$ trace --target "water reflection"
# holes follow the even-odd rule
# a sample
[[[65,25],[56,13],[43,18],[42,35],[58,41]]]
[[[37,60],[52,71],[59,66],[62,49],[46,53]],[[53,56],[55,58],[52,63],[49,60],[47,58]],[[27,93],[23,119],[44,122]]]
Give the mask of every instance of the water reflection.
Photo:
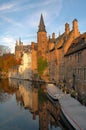
[[[38,130],[62,130],[63,128],[60,124],[59,122],[60,118],[59,114],[60,112],[60,107],[58,101],[56,105],[56,103],[52,103],[52,101],[47,98],[46,93],[46,84],[42,84],[34,83],[29,81],[15,80],[8,80],[10,81],[6,80],[4,81],[0,81],[0,119],[0,130]]]
[[[17,90],[14,86],[14,88],[11,88],[9,85],[9,81],[7,80],[0,80],[0,102],[3,103],[9,100],[10,100],[10,99],[12,96]]]

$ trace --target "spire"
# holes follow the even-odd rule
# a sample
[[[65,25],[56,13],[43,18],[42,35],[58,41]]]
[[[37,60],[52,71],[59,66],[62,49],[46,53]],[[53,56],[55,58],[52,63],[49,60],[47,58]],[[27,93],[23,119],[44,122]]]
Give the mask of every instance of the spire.
[[[44,22],[42,14],[41,14],[39,26],[38,32],[39,32],[43,31],[46,32]]]
[[[21,44],[21,37],[19,37],[19,44]]]

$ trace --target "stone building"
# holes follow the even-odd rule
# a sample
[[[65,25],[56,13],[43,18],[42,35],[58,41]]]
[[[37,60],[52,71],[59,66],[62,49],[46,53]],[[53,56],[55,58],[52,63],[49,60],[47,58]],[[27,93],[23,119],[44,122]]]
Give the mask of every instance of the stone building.
[[[70,31],[70,26],[67,22],[65,25],[65,30],[63,34],[61,34],[57,37],[56,38],[55,33],[52,33],[52,37],[48,37],[47,34],[46,30],[45,25],[42,14],[41,15],[40,20],[38,28],[37,37],[37,43],[32,42],[30,46],[26,47],[19,41],[19,44],[17,41],[15,49],[15,54],[18,58],[19,57],[22,55],[23,50],[27,50],[31,49],[32,59],[32,69],[33,73],[37,73],[37,59],[40,57],[47,59],[48,67],[47,75],[49,75],[50,80],[56,82],[57,84],[60,80],[62,81],[66,80],[68,86],[76,86],[74,85],[76,82],[77,86],[82,85],[83,87],[81,88],[85,88],[86,84],[84,78],[86,78],[86,66],[84,58],[85,54],[85,49],[82,50],[84,51],[80,51],[79,49],[82,48],[82,46],[85,40],[85,34],[83,34],[81,35],[78,28],[78,23],[77,19],[74,19],[72,23],[72,28]],[[76,52],[74,50],[74,53],[69,53],[72,47],[76,48],[78,48],[78,46],[79,44],[79,48],[78,50],[77,53],[76,60],[67,60],[71,57],[75,58],[74,57],[76,56],[74,56]],[[82,61],[78,61],[81,63],[77,63],[78,57],[80,58],[81,56]],[[81,79],[83,78],[83,80],[78,80],[80,79],[75,80],[74,77],[78,77]],[[75,47],[75,41],[76,42],[77,47]],[[82,73],[82,75],[80,78],[80,74]],[[28,49],[23,49],[26,48]],[[82,54],[80,53],[83,52]],[[80,71],[82,70],[83,72]],[[83,75],[84,72],[84,77]],[[82,68],[83,66],[83,70]]]
[[[28,53],[24,53],[22,54],[22,58],[21,65],[15,66],[14,65],[11,69],[10,67],[9,74],[9,78],[13,78],[22,79],[27,79],[31,80],[32,78],[32,55],[30,50]]]
[[[33,74],[37,74],[37,43],[32,42],[31,45],[31,51],[32,57],[31,55],[32,61],[32,70]]]
[[[45,60],[46,58],[46,54],[48,42],[47,41],[47,32],[46,31],[44,22],[42,14],[41,15],[38,31],[37,34],[37,40],[38,48],[37,52],[38,50],[37,54],[38,52],[38,57],[40,57],[40,56],[44,58]]]
[[[85,59],[86,51],[86,33],[83,34],[78,37],[79,38],[74,39],[72,43],[64,57],[65,61],[65,79],[67,83],[67,85],[68,85],[79,91],[81,92],[79,93],[83,93],[86,92],[86,59],[85,61],[86,57]]]
[[[27,51],[31,50],[31,45],[24,45],[22,41],[21,40],[20,38],[18,42],[16,39],[15,52],[15,56],[17,60],[21,59],[23,52],[29,52]]]
[[[52,40],[53,42],[52,41],[53,45],[53,48],[51,49],[49,48],[48,53],[47,51],[47,56],[49,63],[49,71],[51,72],[50,75],[51,79],[50,77],[51,81],[53,76],[54,81],[58,83],[59,80],[64,80],[65,76],[64,78],[64,56],[66,53],[68,49],[72,43],[72,41],[80,35],[79,31],[78,30],[78,21],[75,19],[73,22],[73,27],[71,31],[70,30],[69,24],[67,22],[65,25],[65,32],[57,37],[56,39],[55,36],[53,41],[53,37],[48,42],[50,47],[50,44]]]

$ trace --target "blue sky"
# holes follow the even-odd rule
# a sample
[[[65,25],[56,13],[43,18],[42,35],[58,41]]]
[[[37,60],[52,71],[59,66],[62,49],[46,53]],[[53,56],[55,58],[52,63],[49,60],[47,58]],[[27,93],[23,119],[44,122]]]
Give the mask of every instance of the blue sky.
[[[63,33],[65,28],[65,24],[67,21],[70,25],[70,29],[72,29],[72,22],[75,18],[78,20],[79,28],[80,32],[82,33],[86,31],[86,13],[85,15],[86,9],[86,0],[0,0],[0,45],[5,45],[10,47],[13,53],[16,40],[20,38],[18,37],[21,37],[21,39],[24,43],[25,44],[31,44],[32,41],[37,42],[37,34],[40,18],[41,12],[43,15],[47,33],[47,35],[51,35],[54,31],[57,37],[59,33]]]

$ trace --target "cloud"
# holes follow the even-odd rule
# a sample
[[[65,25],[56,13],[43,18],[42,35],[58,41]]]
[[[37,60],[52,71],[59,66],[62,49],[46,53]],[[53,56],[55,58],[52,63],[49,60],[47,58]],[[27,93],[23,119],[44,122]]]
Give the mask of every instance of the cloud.
[[[24,24],[34,28],[37,28],[39,23],[41,12],[43,14],[44,20],[47,26],[50,26],[53,21],[55,21],[55,20],[60,14],[62,7],[62,0],[45,0],[41,2],[40,0],[38,2],[32,3],[29,5],[30,8],[31,6],[33,10],[32,11],[30,15],[29,13],[26,17],[26,24]]]
[[[9,47],[12,52],[14,52],[15,40],[12,36],[11,36],[5,35],[7,36],[2,36],[0,37],[0,41],[1,45],[4,45]]]
[[[46,32],[47,30],[49,31],[51,27],[51,32],[53,29],[53,32],[55,27],[56,29],[54,22],[59,15],[60,15],[62,7],[62,0],[42,0],[44,1],[39,0],[35,1],[23,0],[12,0],[14,1],[9,0],[9,3],[5,1],[5,3],[1,4],[0,7],[0,17],[2,21],[2,23],[0,23],[3,28],[3,34],[4,36],[0,38],[2,44],[3,43],[5,45],[9,45],[13,52],[13,50],[15,41],[15,37],[17,39],[19,37],[26,42],[26,40],[30,42],[32,42],[35,38],[36,40],[37,35],[38,27],[40,19],[41,12],[43,15],[46,28]],[[5,24],[5,28],[3,27]],[[50,26],[52,25],[52,27]],[[51,33],[50,31],[49,33]]]
[[[6,3],[1,5],[0,6],[0,11],[4,11],[12,9],[15,5],[14,3]]]
[[[11,14],[14,9],[20,17],[21,13],[20,11],[19,13],[20,9],[22,12],[22,16],[21,21],[19,19],[19,22],[17,22],[11,18],[13,16],[8,15],[10,16],[4,15],[0,15],[1,18],[9,23],[13,24],[13,25],[22,27],[23,26],[22,22],[26,23],[24,24],[26,25],[30,25],[30,27],[33,26],[31,27],[36,27],[38,26],[38,22],[40,14],[42,13],[44,17],[47,24],[47,25],[51,23],[55,18],[55,17],[59,16],[62,6],[62,0],[45,0],[43,1],[39,0],[35,2],[33,1],[28,2],[27,0],[20,0],[22,1],[18,0],[20,1],[15,1],[15,4],[14,1],[11,3],[5,3],[0,6],[0,10],[2,11],[6,11],[5,13],[7,14],[7,10],[11,10],[10,11]],[[26,13],[28,10],[28,14]],[[23,15],[25,14],[26,16]],[[24,16],[24,21],[23,19]],[[32,13],[29,13],[30,12]],[[17,18],[18,20],[18,17]]]
[[[19,22],[17,22],[12,19],[5,16],[3,16],[3,19],[7,22],[13,24],[14,26],[23,27],[23,25]]]

